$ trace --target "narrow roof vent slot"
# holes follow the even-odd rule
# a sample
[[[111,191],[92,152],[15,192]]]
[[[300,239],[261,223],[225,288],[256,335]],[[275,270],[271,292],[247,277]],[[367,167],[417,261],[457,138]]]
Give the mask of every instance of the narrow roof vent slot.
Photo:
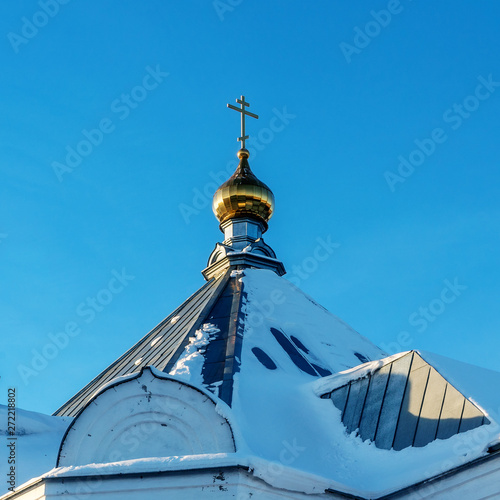
[[[324,376],[331,375],[331,371],[320,366],[319,365],[320,361],[300,340],[293,336],[289,337],[283,332],[275,328],[271,328],[271,332],[275,338],[288,355],[293,363],[302,371],[310,375],[323,377]]]
[[[278,367],[277,366],[270,356],[269,356],[261,349],[257,347],[253,347],[255,348],[252,348],[252,352],[261,363],[265,367],[270,370],[274,370]]]

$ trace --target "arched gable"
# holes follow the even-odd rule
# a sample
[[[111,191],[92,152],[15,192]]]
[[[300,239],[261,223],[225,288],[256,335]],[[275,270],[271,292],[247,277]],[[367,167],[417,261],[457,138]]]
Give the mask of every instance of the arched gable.
[[[56,466],[84,465],[94,463],[105,463],[142,458],[192,455],[210,453],[235,452],[235,447],[231,426],[216,410],[216,402],[209,395],[186,383],[163,374],[147,366],[138,373],[112,383],[95,395],[78,415],[68,429],[62,441]]]

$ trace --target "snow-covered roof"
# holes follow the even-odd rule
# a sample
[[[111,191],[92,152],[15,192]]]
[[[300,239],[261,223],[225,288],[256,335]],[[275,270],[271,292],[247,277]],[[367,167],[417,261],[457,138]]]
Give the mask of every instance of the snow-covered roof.
[[[6,493],[8,485],[5,479],[10,466],[8,459],[10,451],[8,447],[8,438],[15,438],[14,458],[15,462],[16,485],[21,485],[32,478],[37,477],[52,469],[55,465],[58,451],[63,435],[73,419],[68,417],[56,417],[15,408],[15,433],[12,437],[8,431],[8,417],[9,407],[0,404],[0,433],[3,437],[0,455],[0,474],[2,478],[0,485],[0,494]]]
[[[239,371],[242,345],[252,345],[253,355],[270,364],[278,363],[281,370],[291,371],[304,370],[314,377],[321,377],[356,365],[360,362],[381,357],[383,352],[339,319],[325,310],[288,281],[266,269],[247,269],[243,281],[243,271],[230,271],[206,284],[163,321],[59,409],[55,414],[75,416],[102,387],[117,377],[138,371],[145,366],[152,366],[195,383],[199,382],[231,405],[234,375]],[[248,313],[246,309],[250,300],[256,307]],[[266,329],[264,319],[271,321]]]
[[[378,448],[369,440],[364,440],[354,432],[349,435],[341,420],[342,414],[329,400],[319,397],[335,386],[344,385],[351,377],[359,378],[406,353],[387,358],[375,347],[334,316],[320,308],[305,295],[297,291],[285,280],[268,271],[245,270],[244,287],[248,294],[246,309],[247,317],[259,313],[263,297],[269,297],[273,291],[279,291],[284,299],[282,304],[276,304],[273,311],[263,318],[260,327],[245,326],[240,372],[236,376],[236,388],[232,410],[252,454],[279,462],[281,454],[291,446],[295,451],[293,458],[289,457],[294,468],[327,478],[332,482],[332,488],[361,496],[382,495],[436,475],[485,454],[489,444],[498,438],[499,429],[491,409],[500,375],[495,372],[485,379],[485,371],[480,368],[480,375],[470,375],[474,367],[457,366],[445,359],[424,353],[427,362],[434,361],[439,370],[467,396],[476,401],[474,394],[488,394],[488,403],[477,402],[491,418],[491,423],[444,440],[436,440],[421,448],[410,447],[399,451]],[[315,380],[305,372],[295,367],[293,361],[269,332],[272,328],[279,328],[289,336],[296,336],[314,356],[318,356],[335,374]],[[268,354],[280,369],[268,370],[251,351],[255,345]],[[373,361],[354,368],[355,350]],[[478,385],[477,389],[472,388],[471,379]]]
[[[217,405],[217,412],[230,424],[236,447],[236,452],[189,454],[179,457],[143,457],[101,464],[65,463],[65,467],[49,471],[55,465],[58,446],[69,420],[64,420],[46,443],[46,471],[38,464],[32,471],[35,476],[45,471],[50,478],[82,475],[152,471],[171,471],[212,466],[245,466],[257,477],[276,487],[313,494],[331,490],[366,498],[377,498],[433,477],[487,455],[488,446],[498,441],[500,433],[497,414],[500,398],[496,396],[500,374],[454,361],[427,352],[408,352],[390,357],[286,280],[269,270],[246,269],[242,271],[231,271],[217,281],[208,283],[209,295],[199,302],[191,317],[192,326],[175,335],[176,343],[169,344],[170,352],[176,354],[165,366],[170,374],[164,380],[182,380],[206,393],[210,391],[215,399],[230,390],[231,397]],[[347,431],[342,412],[325,395],[368,378],[389,365],[402,362],[407,356],[418,357],[427,367],[434,370],[485,416],[489,423],[444,439],[435,439],[420,447],[410,446],[400,450],[379,448],[371,439],[365,439],[354,429]],[[101,398],[116,382],[93,385],[92,397]],[[141,344],[140,349],[152,344],[160,331],[156,328]],[[121,372],[117,381],[124,385],[135,380]],[[165,320],[159,328],[164,334],[168,332]],[[178,316],[184,304],[169,321]]]

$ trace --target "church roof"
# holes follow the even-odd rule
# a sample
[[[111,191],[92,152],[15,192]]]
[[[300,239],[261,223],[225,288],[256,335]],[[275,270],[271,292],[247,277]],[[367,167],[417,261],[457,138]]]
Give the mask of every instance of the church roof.
[[[234,176],[215,193],[214,209],[225,239],[216,245],[203,272],[207,283],[54,413],[62,418],[40,419],[54,426],[52,441],[43,447],[58,468],[43,475],[48,484],[98,475],[100,482],[111,476],[124,481],[133,477],[191,470],[242,470],[285,495],[292,491],[292,498],[304,498],[304,494],[336,498],[385,498],[426,481],[500,457],[499,374],[416,350],[389,356],[284,278],[285,268],[262,238],[275,205],[272,193],[249,169],[247,149],[239,150],[240,164]],[[239,139],[245,146],[244,120],[248,104],[242,95],[238,110],[242,117],[242,133]],[[485,491],[499,493],[494,477],[482,482]],[[43,473],[42,464],[35,461],[33,474]],[[25,432],[24,442],[33,441],[33,433]],[[131,435],[138,445],[129,447]]]
[[[53,414],[57,416],[75,416],[101,387],[117,377],[136,372],[145,366],[153,366],[163,371],[170,360],[195,332],[199,329],[204,318],[220,294],[221,286],[225,281],[222,276],[217,279],[213,279],[204,285],[147,334],[64,404]]]
[[[499,400],[496,389],[500,383],[500,374],[435,355],[413,351],[371,361],[325,377],[315,377],[297,365],[271,333],[260,338],[248,326],[245,331],[251,339],[241,351],[241,368],[234,378],[236,387],[231,408],[219,400],[215,411],[227,420],[234,435],[236,452],[165,457],[154,451],[150,458],[144,457],[100,464],[70,465],[46,473],[44,477],[51,481],[60,478],[67,480],[98,474],[102,481],[108,474],[119,474],[125,482],[128,474],[150,474],[155,471],[172,472],[185,468],[230,467],[244,467],[254,475],[277,487],[311,494],[331,491],[334,499],[338,492],[360,498],[391,498],[393,493],[468,464],[480,466],[485,460],[496,459],[495,445],[500,437],[497,411]],[[444,439],[437,439],[421,447],[408,447],[399,451],[381,448],[373,441],[346,427],[342,414],[331,399],[321,397],[350,383],[357,383],[369,376],[374,377],[382,369],[416,356],[425,369],[433,369],[479,410],[490,423]],[[18,476],[26,479],[45,472],[56,464],[57,450],[65,428],[84,420],[84,413],[77,419],[51,418],[19,411],[19,446],[26,450],[23,461],[31,474],[23,469]],[[128,411],[115,412],[114,419],[104,418],[103,407],[113,408],[114,400],[102,405],[103,396],[115,398],[121,394],[114,389],[138,382],[136,391],[146,402],[149,393],[157,396],[160,392],[139,372],[116,380],[101,389],[84,411],[103,428],[99,433],[94,426],[77,430],[85,439],[106,438],[114,433],[106,432],[106,425],[117,432],[121,420],[128,419]],[[261,325],[269,333],[274,325],[309,298],[303,294],[287,293],[289,285],[269,271],[247,270],[239,279],[248,284],[249,300],[248,315],[258,314],[261,306],[251,300],[251,295],[267,290],[282,290],[290,300],[264,318]],[[335,343],[349,327],[325,311],[323,318],[312,318],[311,327],[337,324]],[[258,345],[277,366],[274,370],[253,353],[253,349]],[[309,339],[306,346],[313,355],[324,339],[321,334],[317,340]],[[353,352],[345,351],[337,357],[336,367],[349,363]],[[295,337],[301,325],[290,322],[286,331]],[[188,381],[186,372],[183,379],[177,376],[164,375],[165,382],[171,380]],[[200,366],[195,355],[186,366]],[[494,488],[495,475],[491,480],[485,479],[483,483]],[[45,461],[36,460],[36,452],[46,455]],[[93,448],[101,453],[103,446],[94,442]],[[153,378],[162,379],[161,373],[153,370]],[[367,347],[360,336],[358,347]],[[163,444],[159,438],[154,450]],[[313,310],[307,308],[302,312],[307,315]],[[214,394],[207,402],[218,400]],[[186,417],[186,426],[193,423]],[[174,383],[169,391],[178,389]],[[392,416],[397,420],[398,409]]]
[[[53,414],[75,417],[100,388],[117,377],[136,372],[148,365],[207,388],[228,404],[232,404],[234,377],[241,370],[242,348],[271,372],[277,370],[292,374],[296,372],[305,373],[312,380],[355,366],[361,361],[373,360],[383,356],[383,352],[343,322],[328,312],[284,278],[277,276],[273,271],[262,269],[237,270],[229,268],[226,273],[209,281],[166,318]],[[269,315],[274,321],[266,323]]]
[[[312,493],[315,487],[323,487],[364,498],[377,498],[489,455],[500,436],[496,413],[498,400],[494,387],[500,382],[500,374],[431,354],[414,351],[387,357],[383,352],[284,278],[269,269],[229,269],[223,276],[208,283],[190,299],[195,304],[203,290],[207,294],[196,320],[191,319],[192,330],[178,336],[168,362],[161,361],[165,375],[211,392],[219,402],[217,411],[228,419],[235,437],[236,453],[220,456],[221,464],[245,465],[272,484],[291,480],[290,473],[271,474],[260,460],[278,463],[294,449],[298,450],[289,466],[300,473],[301,487]],[[150,343],[173,317],[180,316],[180,307],[146,337]],[[180,465],[163,459],[156,466],[167,469]],[[145,458],[137,462],[138,470],[147,470]],[[134,365],[133,371],[139,372],[139,365]],[[63,474],[71,475],[72,467]],[[379,433],[370,433],[376,427]]]

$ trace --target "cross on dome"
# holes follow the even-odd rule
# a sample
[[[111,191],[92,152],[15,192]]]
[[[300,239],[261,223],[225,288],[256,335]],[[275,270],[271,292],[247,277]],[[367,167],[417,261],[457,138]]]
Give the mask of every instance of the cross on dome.
[[[249,138],[249,136],[245,134],[245,115],[247,115],[257,119],[259,118],[258,115],[252,113],[246,110],[244,106],[250,106],[250,104],[244,100],[245,98],[242,94],[241,99],[236,99],[236,102],[242,106],[239,108],[231,104],[227,104],[228,108],[235,110],[241,113],[241,137],[237,138],[237,141],[240,141],[242,149],[245,149],[245,140]]]

